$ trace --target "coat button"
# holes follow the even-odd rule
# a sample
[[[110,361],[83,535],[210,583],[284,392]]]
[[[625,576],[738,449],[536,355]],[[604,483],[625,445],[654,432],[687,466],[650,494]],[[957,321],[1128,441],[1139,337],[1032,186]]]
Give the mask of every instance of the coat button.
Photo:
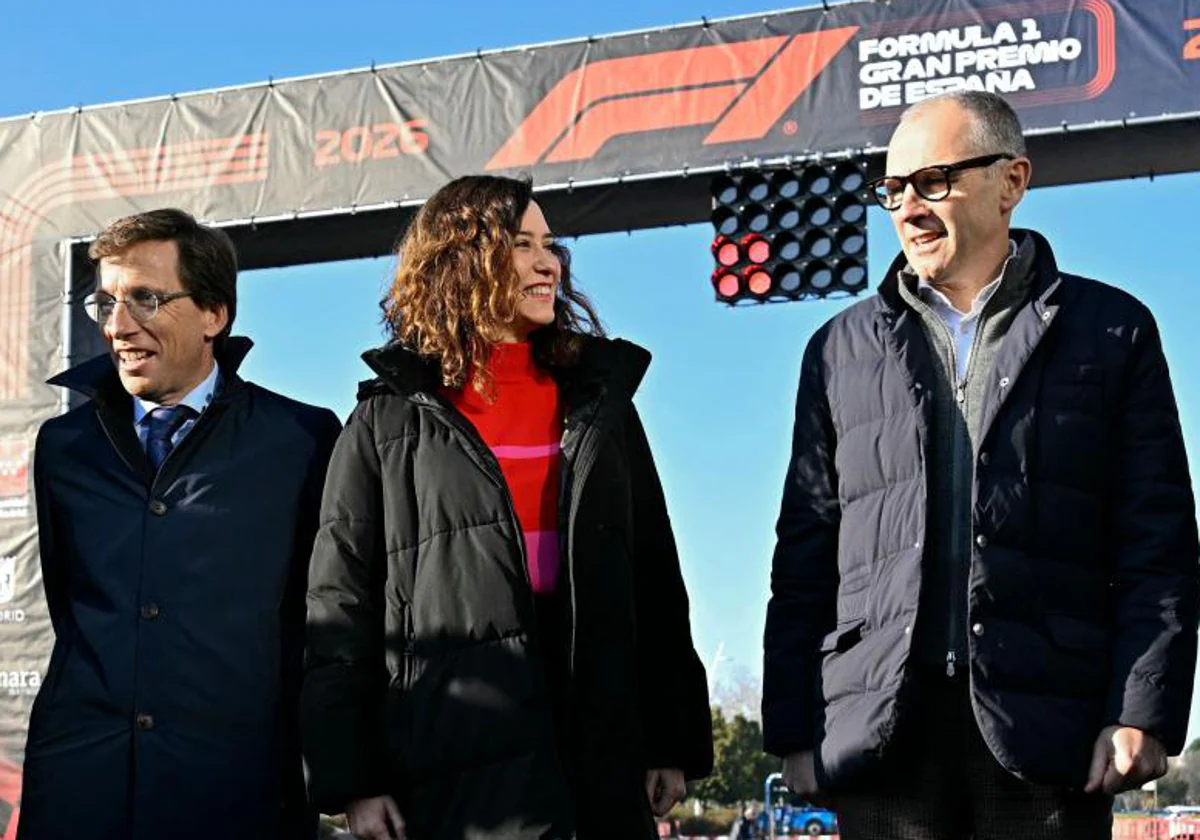
[[[999,384],[1001,388],[1006,388],[1010,383],[1010,379],[1007,377],[1003,377],[999,380]]]
[[[160,615],[160,609],[158,605],[154,603],[149,603],[142,606],[140,610],[141,617],[146,620],[154,620]]]
[[[157,516],[161,516],[165,515],[168,509],[166,504],[160,500],[156,499],[150,502],[149,509],[151,513]]]
[[[976,537],[975,542],[979,548],[986,548],[988,544],[988,540],[986,536],[981,534]]]
[[[986,452],[982,452],[979,457],[980,464],[987,467],[990,463],[990,455]]]
[[[138,730],[143,731],[152,731],[155,727],[155,721],[152,715],[146,714],[137,714],[135,720],[135,724]]]
[[[984,626],[980,623],[974,623],[971,629],[973,634],[978,637],[984,635]]]

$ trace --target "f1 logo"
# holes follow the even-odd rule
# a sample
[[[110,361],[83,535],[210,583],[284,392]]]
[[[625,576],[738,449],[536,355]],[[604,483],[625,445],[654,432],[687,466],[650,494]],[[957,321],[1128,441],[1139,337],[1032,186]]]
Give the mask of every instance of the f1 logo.
[[[859,30],[853,26],[606,60],[588,64],[569,73],[539,102],[487,164],[487,171],[590,159],[612,137],[648,131],[716,123],[704,140],[704,145],[761,139]]]

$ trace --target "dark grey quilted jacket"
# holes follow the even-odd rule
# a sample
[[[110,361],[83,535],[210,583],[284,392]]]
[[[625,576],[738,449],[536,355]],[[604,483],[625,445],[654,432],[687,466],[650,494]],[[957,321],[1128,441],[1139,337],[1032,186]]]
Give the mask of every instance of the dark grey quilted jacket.
[[[980,732],[1002,765],[1028,781],[1082,786],[1098,730],[1113,722],[1138,727],[1158,736],[1173,754],[1184,746],[1196,654],[1198,546],[1194,502],[1176,406],[1156,325],[1147,308],[1124,291],[1059,271],[1048,243],[1035,233],[1014,230],[1014,238],[1034,237],[1036,277],[995,358],[983,404],[975,467],[967,612],[971,693]],[[766,749],[778,755],[816,748],[818,780],[826,789],[849,789],[883,754],[909,694],[911,641],[923,621],[917,605],[927,562],[927,486],[934,366],[918,317],[902,301],[897,286],[900,257],[874,297],[840,312],[811,339],[804,356],[799,384],[793,452],[783,495],[766,628],[763,712]]]

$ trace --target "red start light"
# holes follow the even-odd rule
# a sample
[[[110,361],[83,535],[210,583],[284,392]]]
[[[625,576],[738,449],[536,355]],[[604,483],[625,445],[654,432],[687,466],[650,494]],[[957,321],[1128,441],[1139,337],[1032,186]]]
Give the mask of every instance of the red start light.
[[[764,295],[769,292],[771,285],[771,277],[765,270],[759,269],[754,271],[749,275],[747,284],[750,292],[756,295]]]
[[[724,298],[733,298],[739,293],[739,279],[736,273],[729,272],[725,272],[718,275],[716,282],[716,288],[718,295]]]
[[[867,287],[865,164],[859,160],[843,160],[835,162],[814,162],[772,169],[750,164],[715,175],[710,185],[713,229],[710,251],[715,264],[710,280],[716,300],[722,304],[765,303],[858,294]]]
[[[767,239],[759,235],[751,234],[743,239],[742,246],[748,260],[754,263],[765,263],[770,257],[770,244]]]

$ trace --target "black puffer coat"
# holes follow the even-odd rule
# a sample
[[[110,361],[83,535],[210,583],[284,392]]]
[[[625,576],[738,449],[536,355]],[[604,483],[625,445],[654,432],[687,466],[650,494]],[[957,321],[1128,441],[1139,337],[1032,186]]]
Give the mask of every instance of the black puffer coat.
[[[687,600],[660,483],[631,398],[648,364],[648,353],[624,341],[590,340],[578,365],[556,373],[566,405],[559,529],[567,588],[562,669],[569,671],[569,736],[563,750],[556,737],[543,660],[553,649],[539,637],[520,527],[498,464],[468,421],[436,393],[436,370],[397,345],[364,356],[380,378],[365,385],[331,463],[310,577],[308,651],[302,727],[314,801],[326,813],[342,812],[349,800],[390,792],[397,800],[412,838],[501,838],[652,837],[654,828],[643,788],[646,768],[679,767],[694,779],[710,772],[711,734],[705,674],[691,642]]]
[[[1002,766],[1031,781],[1077,787],[1086,780],[1093,743],[1104,725],[1119,723],[1152,732],[1173,753],[1181,751],[1187,726],[1196,654],[1198,551],[1194,502],[1178,416],[1159,335],[1150,312],[1127,293],[1088,279],[1060,273],[1048,243],[1035,233],[1014,230],[1015,238],[1034,237],[1036,274],[1029,298],[1017,313],[988,375],[975,468],[967,619],[972,702],[982,735]],[[899,258],[875,296],[840,313],[813,337],[804,355],[798,392],[794,447],[783,498],[765,638],[764,733],[768,751],[780,755],[816,748],[818,781],[832,791],[852,786],[885,753],[910,686],[910,644],[923,619],[918,610],[924,559],[935,366],[918,315],[907,308],[897,290]]]

